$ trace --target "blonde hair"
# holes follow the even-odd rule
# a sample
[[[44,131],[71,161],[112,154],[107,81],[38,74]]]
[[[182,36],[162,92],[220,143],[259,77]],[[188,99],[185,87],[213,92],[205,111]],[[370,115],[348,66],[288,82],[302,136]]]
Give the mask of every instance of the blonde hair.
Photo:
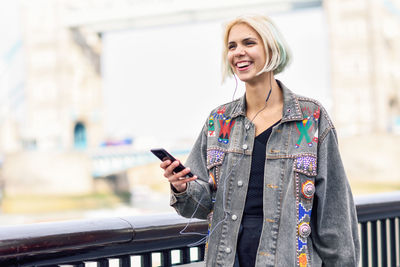
[[[257,75],[262,73],[271,71],[275,74],[282,72],[289,63],[291,58],[290,50],[278,29],[270,19],[264,16],[258,15],[248,15],[246,16],[241,16],[227,23],[224,30],[223,41],[222,68],[222,83],[229,76],[233,76],[233,71],[227,58],[228,49],[228,42],[229,34],[233,26],[244,23],[254,29],[260,36],[263,42],[267,60],[262,70]]]

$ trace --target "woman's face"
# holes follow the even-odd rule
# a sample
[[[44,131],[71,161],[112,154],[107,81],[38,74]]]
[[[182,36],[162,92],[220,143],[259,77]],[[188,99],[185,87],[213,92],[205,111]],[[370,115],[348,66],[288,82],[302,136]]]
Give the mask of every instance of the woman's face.
[[[239,79],[245,82],[250,82],[254,81],[258,78],[256,74],[262,70],[266,62],[266,55],[262,39],[254,29],[246,24],[241,23],[233,26],[229,32],[228,41],[228,53],[227,55],[228,61],[232,69]]]

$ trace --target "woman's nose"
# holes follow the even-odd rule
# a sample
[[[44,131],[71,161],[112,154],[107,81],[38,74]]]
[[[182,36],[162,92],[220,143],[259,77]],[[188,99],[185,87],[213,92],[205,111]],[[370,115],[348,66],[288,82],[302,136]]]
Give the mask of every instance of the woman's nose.
[[[235,56],[241,56],[245,55],[245,48],[241,46],[237,47],[237,48],[235,52]]]

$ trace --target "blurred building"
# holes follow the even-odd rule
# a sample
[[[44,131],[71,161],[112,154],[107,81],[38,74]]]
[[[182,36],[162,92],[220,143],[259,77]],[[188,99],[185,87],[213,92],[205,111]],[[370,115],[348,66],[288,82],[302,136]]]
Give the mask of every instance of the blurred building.
[[[26,81],[25,85],[26,101],[26,118],[24,124],[21,128],[21,141],[24,149],[52,150],[67,150],[75,148],[81,149],[97,146],[102,140],[102,103],[100,67],[101,41],[96,33],[86,31],[82,28],[70,28],[64,26],[64,1],[44,0],[21,1],[21,16],[26,63]]]
[[[101,41],[97,33],[86,31],[83,27],[79,28],[66,27],[64,15],[65,5],[64,1],[43,0],[29,1],[22,0],[18,2],[22,49],[24,61],[24,77],[19,88],[23,96],[22,107],[17,118],[12,110],[5,115],[5,121],[0,128],[0,148],[4,158],[2,173],[7,194],[42,194],[87,193],[93,190],[90,158],[82,151],[98,146],[103,139],[102,122],[102,93],[100,70]]]
[[[369,0],[335,0],[323,2],[329,20],[331,63],[331,81],[333,101],[333,113],[336,125],[342,133],[348,135],[377,133],[400,132],[400,1],[394,0],[373,1]]]

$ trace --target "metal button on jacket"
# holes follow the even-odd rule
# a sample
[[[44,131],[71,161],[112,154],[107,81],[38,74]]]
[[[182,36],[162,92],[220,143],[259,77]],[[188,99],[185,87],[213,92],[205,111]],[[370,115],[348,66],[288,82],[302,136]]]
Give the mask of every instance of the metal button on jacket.
[[[304,222],[299,225],[299,235],[304,238],[306,238],[310,235],[311,231],[311,228],[309,224]]]

